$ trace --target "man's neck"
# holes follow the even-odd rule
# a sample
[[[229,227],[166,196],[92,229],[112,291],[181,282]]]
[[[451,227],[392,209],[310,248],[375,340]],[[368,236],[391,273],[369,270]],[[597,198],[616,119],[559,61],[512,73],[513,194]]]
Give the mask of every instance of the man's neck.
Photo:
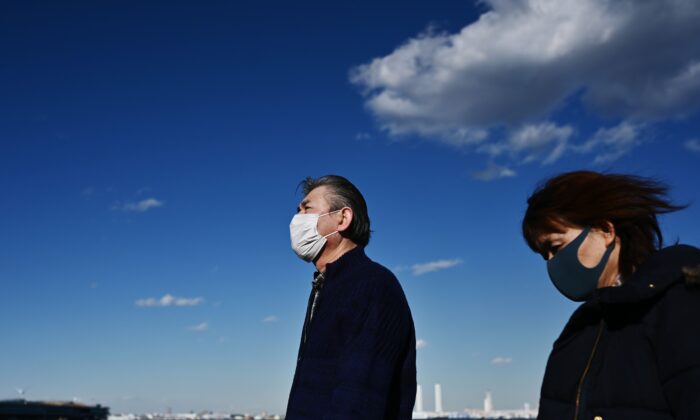
[[[344,238],[334,249],[324,249],[322,254],[315,262],[316,269],[320,272],[324,273],[327,265],[337,260],[344,255],[344,254],[357,247],[355,243],[349,240]]]

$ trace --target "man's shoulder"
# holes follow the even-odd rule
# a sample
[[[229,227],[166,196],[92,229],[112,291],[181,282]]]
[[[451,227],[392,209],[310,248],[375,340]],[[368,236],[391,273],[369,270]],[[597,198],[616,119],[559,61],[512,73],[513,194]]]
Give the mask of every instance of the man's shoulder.
[[[356,310],[373,312],[380,317],[398,317],[395,319],[403,319],[412,324],[412,317],[407,298],[399,281],[392,271],[380,263],[367,259],[363,266],[355,271],[345,284],[346,297],[350,305]]]
[[[365,262],[354,274],[356,278],[355,281],[362,282],[366,282],[377,287],[400,287],[399,281],[393,272],[383,265],[371,259],[367,258]]]
[[[344,258],[341,266],[336,266],[330,275],[333,279],[333,283],[339,292],[349,297],[362,297],[363,299],[375,301],[385,297],[389,299],[405,298],[402,287],[394,273],[383,265],[369,258],[361,247],[351,251]]]

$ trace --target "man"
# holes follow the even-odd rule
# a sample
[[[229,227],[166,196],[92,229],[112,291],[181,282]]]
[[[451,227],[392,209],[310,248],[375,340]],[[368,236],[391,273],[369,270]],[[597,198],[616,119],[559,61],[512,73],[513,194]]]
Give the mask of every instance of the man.
[[[411,313],[399,282],[389,270],[369,259],[363,250],[370,240],[370,222],[364,198],[354,185],[343,177],[330,175],[316,179],[308,178],[302,182],[304,197],[290,225],[292,247],[299,257],[314,264],[316,268],[303,329],[296,369],[286,413],[286,420],[309,419],[410,419],[416,394],[415,333]]]

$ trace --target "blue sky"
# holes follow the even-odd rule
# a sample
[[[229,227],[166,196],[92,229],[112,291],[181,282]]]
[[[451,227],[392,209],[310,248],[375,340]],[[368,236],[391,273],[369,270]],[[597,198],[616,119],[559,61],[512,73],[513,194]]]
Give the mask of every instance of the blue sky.
[[[291,382],[312,270],[290,251],[288,225],[300,196],[296,186],[303,177],[340,173],[356,183],[367,199],[374,232],[367,254],[396,272],[411,304],[419,340],[418,377],[430,408],[432,383],[442,382],[446,410],[480,406],[485,390],[493,391],[496,408],[535,405],[548,350],[575,305],[561,297],[548,281],[542,259],[528,250],[518,231],[526,199],[540,180],[563,171],[583,168],[654,176],[670,184],[675,201],[692,204],[687,210],[661,218],[667,240],[698,245],[700,240],[697,178],[700,174],[700,46],[700,11],[693,1],[525,1],[492,0],[481,2],[149,2],[121,1],[91,2],[7,1],[1,6],[0,199],[0,398],[16,396],[15,387],[27,388],[28,398],[72,399],[105,404],[117,411],[176,410],[283,411]]]

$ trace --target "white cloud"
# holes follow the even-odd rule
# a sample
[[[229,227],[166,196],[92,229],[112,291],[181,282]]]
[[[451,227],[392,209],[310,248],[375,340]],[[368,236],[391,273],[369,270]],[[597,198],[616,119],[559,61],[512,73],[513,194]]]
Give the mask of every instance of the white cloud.
[[[686,149],[691,151],[694,152],[700,152],[700,140],[698,139],[690,139],[686,141],[684,145]]]
[[[175,306],[180,307],[197,306],[205,302],[203,297],[189,298],[184,298],[176,297],[170,294],[167,294],[158,299],[156,298],[148,298],[140,299],[135,302],[135,305],[141,307],[164,307]]]
[[[460,259],[452,259],[450,260],[438,260],[425,263],[415,264],[411,267],[412,272],[414,276],[417,276],[431,272],[447,269],[455,266],[464,262]]]
[[[382,129],[391,135],[416,134],[430,140],[468,147],[522,164],[532,162],[552,163],[563,155],[575,131],[573,127],[543,122],[571,98],[580,98],[587,107],[601,116],[644,122],[686,115],[700,108],[700,42],[700,2],[693,0],[643,1],[629,0],[483,0],[489,9],[475,21],[454,34],[429,30],[409,40],[389,54],[354,68],[350,73],[350,80],[362,89],[367,109],[377,118]],[[599,137],[590,153],[603,147],[595,159],[597,163],[611,162],[629,151],[638,143],[621,140],[607,151]]]
[[[265,323],[271,323],[279,321],[279,319],[277,316],[273,315],[270,315],[262,319],[262,322]]]
[[[511,132],[506,141],[481,145],[478,150],[495,157],[508,153],[512,160],[518,160],[525,164],[535,161],[540,161],[544,164],[553,163],[561,157],[567,149],[568,141],[574,131],[571,126],[558,126],[552,123],[547,122],[538,124],[526,124]]]
[[[495,357],[489,362],[493,365],[500,365],[511,364],[513,360],[511,357],[506,357],[498,356],[500,357]]]
[[[422,339],[418,339],[416,342],[416,349],[422,349],[427,347],[428,346],[428,342]]]
[[[475,179],[483,181],[490,181],[503,178],[513,177],[518,174],[512,169],[504,166],[498,165],[490,161],[488,165],[484,170],[475,172],[472,175]]]
[[[208,330],[209,328],[209,326],[207,322],[203,322],[199,324],[191,327],[190,326],[189,330],[197,332],[203,332]]]
[[[580,145],[573,147],[574,150],[580,153],[589,153],[595,150],[599,151],[594,160],[594,164],[604,164],[612,162],[618,159],[642,143],[641,133],[644,127],[640,124],[636,124],[628,121],[624,121],[616,126],[609,128],[601,128],[588,140]]]
[[[366,132],[358,132],[355,137],[356,140],[360,141],[364,140],[368,140],[372,139],[372,135]]]
[[[142,213],[154,208],[162,207],[165,203],[154,198],[149,198],[136,202],[129,202],[122,204],[117,204],[112,207],[115,210],[119,210],[127,212],[133,212]]]

